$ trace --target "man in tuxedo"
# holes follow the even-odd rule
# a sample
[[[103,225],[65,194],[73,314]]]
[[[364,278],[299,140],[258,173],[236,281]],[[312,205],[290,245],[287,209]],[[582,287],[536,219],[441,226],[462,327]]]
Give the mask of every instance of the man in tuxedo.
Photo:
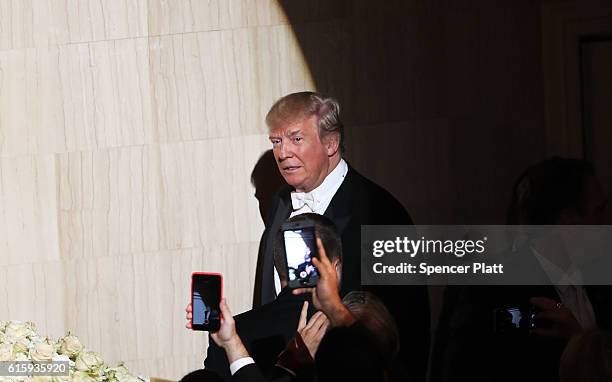
[[[568,339],[581,330],[596,327],[607,329],[612,328],[612,294],[609,286],[591,286],[555,284],[550,269],[539,258],[546,253],[538,253],[531,244],[526,250],[517,251],[515,260],[524,264],[521,269],[538,275],[537,279],[552,281],[547,285],[470,286],[446,288],[443,310],[440,317],[432,359],[431,382],[461,381],[468,378],[472,381],[514,381],[519,380],[558,381],[560,357]],[[514,225],[596,225],[604,224],[606,199],[591,164],[581,160],[555,157],[538,163],[528,168],[515,184],[508,222]],[[494,323],[494,315],[508,307],[523,307],[527,311],[531,305],[537,309],[536,329],[531,331],[499,330]]]
[[[343,159],[344,145],[344,127],[340,119],[340,108],[337,101],[314,92],[300,92],[287,95],[276,102],[265,117],[277,167],[288,185],[281,188],[273,198],[266,224],[266,228],[260,242],[254,301],[255,307],[272,301],[281,289],[273,262],[274,238],[286,218],[308,212],[322,214],[333,221],[341,235],[344,256],[342,274],[342,296],[349,291],[363,289],[361,282],[361,225],[409,225],[413,222],[406,210],[389,192],[361,175]],[[405,287],[393,286],[369,288],[381,298],[399,324],[402,347],[402,357],[411,363],[415,380],[424,380],[429,344],[429,307],[426,287]]]
[[[278,356],[289,341],[295,335],[300,315],[300,310],[305,301],[312,302],[309,294],[293,295],[287,285],[288,275],[285,258],[285,254],[282,234],[275,235],[274,254],[274,263],[279,272],[282,288],[280,294],[271,302],[262,306],[234,317],[237,332],[254,360],[265,375],[270,373],[277,360]],[[331,221],[323,216],[311,213],[307,213],[290,218],[289,222],[301,222],[310,221],[314,223],[316,236],[321,239],[330,260],[337,274],[338,288],[340,287],[342,260],[342,247],[340,237]],[[209,346],[205,363],[205,368],[227,378],[230,376],[230,365],[223,349],[218,346],[214,341],[209,340]],[[232,369],[238,368],[234,365]]]

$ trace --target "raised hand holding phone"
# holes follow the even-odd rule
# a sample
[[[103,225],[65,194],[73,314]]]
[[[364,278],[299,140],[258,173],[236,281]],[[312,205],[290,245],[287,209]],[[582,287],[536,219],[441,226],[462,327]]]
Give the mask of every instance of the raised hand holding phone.
[[[568,339],[580,332],[582,328],[580,324],[576,319],[570,309],[565,306],[561,303],[546,297],[534,297],[529,300],[532,304],[541,310],[536,316],[537,319],[549,321],[552,325],[548,328],[537,328],[531,331],[533,334],[547,337],[552,337]]]
[[[220,327],[218,331],[211,333],[211,337],[215,342],[216,344],[224,349],[228,358],[230,364],[239,359],[249,357],[249,354],[236,331],[235,322],[226,300],[227,299],[222,299],[220,303],[220,308],[222,315],[220,322]]]
[[[319,275],[319,280],[315,288],[300,288],[293,290],[293,294],[297,295],[305,293],[312,293],[312,300],[315,308],[322,311],[326,315],[330,321],[332,326],[349,326],[356,320],[343,304],[339,292],[338,272],[327,256],[323,245],[320,238],[316,238],[316,242],[319,256],[312,259],[314,266],[318,269]]]

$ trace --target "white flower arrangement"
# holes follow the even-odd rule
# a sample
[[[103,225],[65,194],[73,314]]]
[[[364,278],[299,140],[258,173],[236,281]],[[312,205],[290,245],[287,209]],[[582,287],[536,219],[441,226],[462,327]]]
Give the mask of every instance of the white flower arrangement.
[[[18,376],[0,376],[0,382],[149,382],[148,378],[132,376],[122,362],[114,367],[109,367],[98,354],[85,348],[77,337],[69,333],[56,341],[47,337],[42,337],[37,333],[35,325],[31,322],[7,321],[0,321],[0,361],[31,361],[35,362],[68,361],[70,368],[68,376]]]

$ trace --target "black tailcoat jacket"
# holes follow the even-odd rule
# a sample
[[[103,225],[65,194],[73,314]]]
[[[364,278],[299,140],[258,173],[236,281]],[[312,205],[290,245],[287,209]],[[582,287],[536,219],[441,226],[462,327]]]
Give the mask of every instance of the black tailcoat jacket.
[[[389,286],[365,287],[361,285],[361,225],[413,225],[411,217],[403,206],[389,192],[360,174],[349,165],[348,172],[340,187],[333,197],[324,215],[334,222],[341,237],[343,249],[342,284],[342,295],[353,290],[370,290],[379,296],[396,319],[400,330],[401,350],[401,358],[406,360],[412,379],[416,381],[424,380],[429,348],[429,305],[426,287],[412,286]],[[292,211],[291,196],[292,187],[284,186],[273,198],[266,223],[266,228],[260,241],[254,300],[254,307],[273,301],[275,297],[273,256],[274,240],[283,223],[288,219]]]

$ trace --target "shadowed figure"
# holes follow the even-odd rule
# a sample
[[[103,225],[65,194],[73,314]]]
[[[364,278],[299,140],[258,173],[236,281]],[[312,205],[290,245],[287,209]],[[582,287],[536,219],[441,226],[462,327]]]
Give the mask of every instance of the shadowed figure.
[[[272,197],[281,186],[286,185],[285,181],[277,169],[275,159],[271,149],[263,153],[255,165],[251,174],[251,182],[255,189],[255,196],[259,203],[259,210],[263,222],[266,223],[267,214],[268,214]]]
[[[533,285],[451,286],[446,289],[444,306],[441,314],[432,355],[431,382],[469,381],[512,381],[525,380],[558,382],[560,357],[569,339],[584,329],[609,329],[612,325],[612,294],[609,285],[582,285],[569,282],[557,282],[550,263],[563,265],[555,267],[564,271],[567,267],[536,245],[528,245],[525,251],[514,252],[515,260],[523,263],[522,268],[538,272],[548,284]],[[507,222],[514,225],[598,225],[605,222],[607,199],[600,185],[592,164],[580,159],[554,157],[537,163],[527,168],[514,184]],[[493,318],[499,310],[509,307],[526,307],[535,311],[535,327],[509,330],[497,326]],[[539,260],[546,256],[556,262]]]

